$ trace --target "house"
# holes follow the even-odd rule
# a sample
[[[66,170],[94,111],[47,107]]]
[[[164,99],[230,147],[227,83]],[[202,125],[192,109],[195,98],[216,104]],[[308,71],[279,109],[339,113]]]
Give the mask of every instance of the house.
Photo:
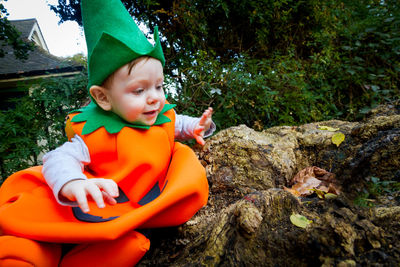
[[[30,52],[27,60],[20,60],[15,58],[12,46],[7,46],[3,47],[6,54],[3,58],[0,58],[0,109],[7,109],[13,106],[7,101],[11,98],[19,97],[27,93],[26,87],[21,86],[21,84],[34,84],[41,79],[51,77],[70,77],[78,74],[83,70],[83,66],[73,62],[51,55],[41,32],[40,28],[36,19],[26,19],[10,21],[13,26],[20,32],[23,39],[34,42],[35,46],[34,50]]]

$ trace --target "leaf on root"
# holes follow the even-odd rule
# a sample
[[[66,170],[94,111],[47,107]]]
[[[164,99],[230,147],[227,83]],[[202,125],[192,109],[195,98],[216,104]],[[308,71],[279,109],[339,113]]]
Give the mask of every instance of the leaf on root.
[[[339,130],[339,128],[334,128],[327,126],[318,126],[318,129],[323,130],[331,131],[334,132]]]
[[[338,195],[340,192],[339,188],[336,184],[335,174],[334,174],[316,166],[312,166],[304,169],[297,173],[293,178],[291,182],[292,188],[284,187],[284,190],[289,192],[298,197],[302,196],[303,197],[311,195],[316,193],[319,198],[323,199],[334,198],[333,194],[334,195]]]
[[[333,144],[335,144],[338,148],[339,146],[345,139],[345,135],[343,133],[339,132],[333,135],[331,139]]]
[[[298,227],[302,228],[306,228],[312,221],[307,219],[305,216],[298,214],[292,214],[290,217],[290,219],[291,223]]]

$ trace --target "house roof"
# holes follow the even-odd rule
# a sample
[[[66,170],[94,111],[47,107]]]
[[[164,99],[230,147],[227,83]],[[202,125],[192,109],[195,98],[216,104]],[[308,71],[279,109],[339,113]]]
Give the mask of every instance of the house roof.
[[[10,22],[17,30],[21,32],[21,37],[25,39],[29,39],[30,34],[33,28],[35,23],[36,23],[36,19],[25,19],[21,20],[14,20],[10,21]]]
[[[21,31],[21,37],[25,39],[29,39],[29,37],[34,26],[37,22],[37,20],[33,18],[31,19],[13,20],[10,21],[11,25],[13,25],[20,33]]]
[[[21,36],[22,38],[27,40],[34,41],[37,45],[41,47],[48,52],[49,52],[47,45],[44,39],[38,23],[36,19],[32,18],[33,19],[14,20],[9,22],[20,32],[21,32]]]
[[[49,53],[45,42],[36,19],[28,19],[24,20],[9,21],[19,31],[21,32],[21,37],[28,41],[34,41],[36,45],[34,50],[30,52],[27,60],[22,60],[15,58],[14,52],[12,46],[4,46],[3,49],[6,53],[4,57],[0,59],[0,80],[10,79],[24,77],[39,76],[51,73],[61,73],[66,72],[81,71],[83,67],[76,63],[54,56]]]

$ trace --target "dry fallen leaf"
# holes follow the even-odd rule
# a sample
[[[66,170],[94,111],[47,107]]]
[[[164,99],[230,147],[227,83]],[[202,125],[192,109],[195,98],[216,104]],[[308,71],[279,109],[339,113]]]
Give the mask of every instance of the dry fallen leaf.
[[[303,182],[299,183],[296,184],[292,186],[292,189],[296,190],[302,195],[308,195],[313,193],[309,191],[312,190],[310,189],[317,188],[321,183],[321,181],[312,176],[308,176],[303,179]]]
[[[335,175],[321,168],[314,166],[311,167],[308,167],[302,170],[295,175],[291,182],[292,187],[290,188],[284,187],[284,191],[285,190],[289,192],[298,197],[301,196],[307,196],[316,193],[318,197],[322,199],[327,199],[326,194],[329,193],[337,195],[341,192],[336,184]]]

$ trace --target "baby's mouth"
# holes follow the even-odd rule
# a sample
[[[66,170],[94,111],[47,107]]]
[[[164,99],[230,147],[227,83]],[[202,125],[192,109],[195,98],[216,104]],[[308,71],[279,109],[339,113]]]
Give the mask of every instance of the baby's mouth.
[[[157,112],[157,110],[153,110],[153,111],[144,112],[145,115],[150,115],[148,116],[155,115]]]

